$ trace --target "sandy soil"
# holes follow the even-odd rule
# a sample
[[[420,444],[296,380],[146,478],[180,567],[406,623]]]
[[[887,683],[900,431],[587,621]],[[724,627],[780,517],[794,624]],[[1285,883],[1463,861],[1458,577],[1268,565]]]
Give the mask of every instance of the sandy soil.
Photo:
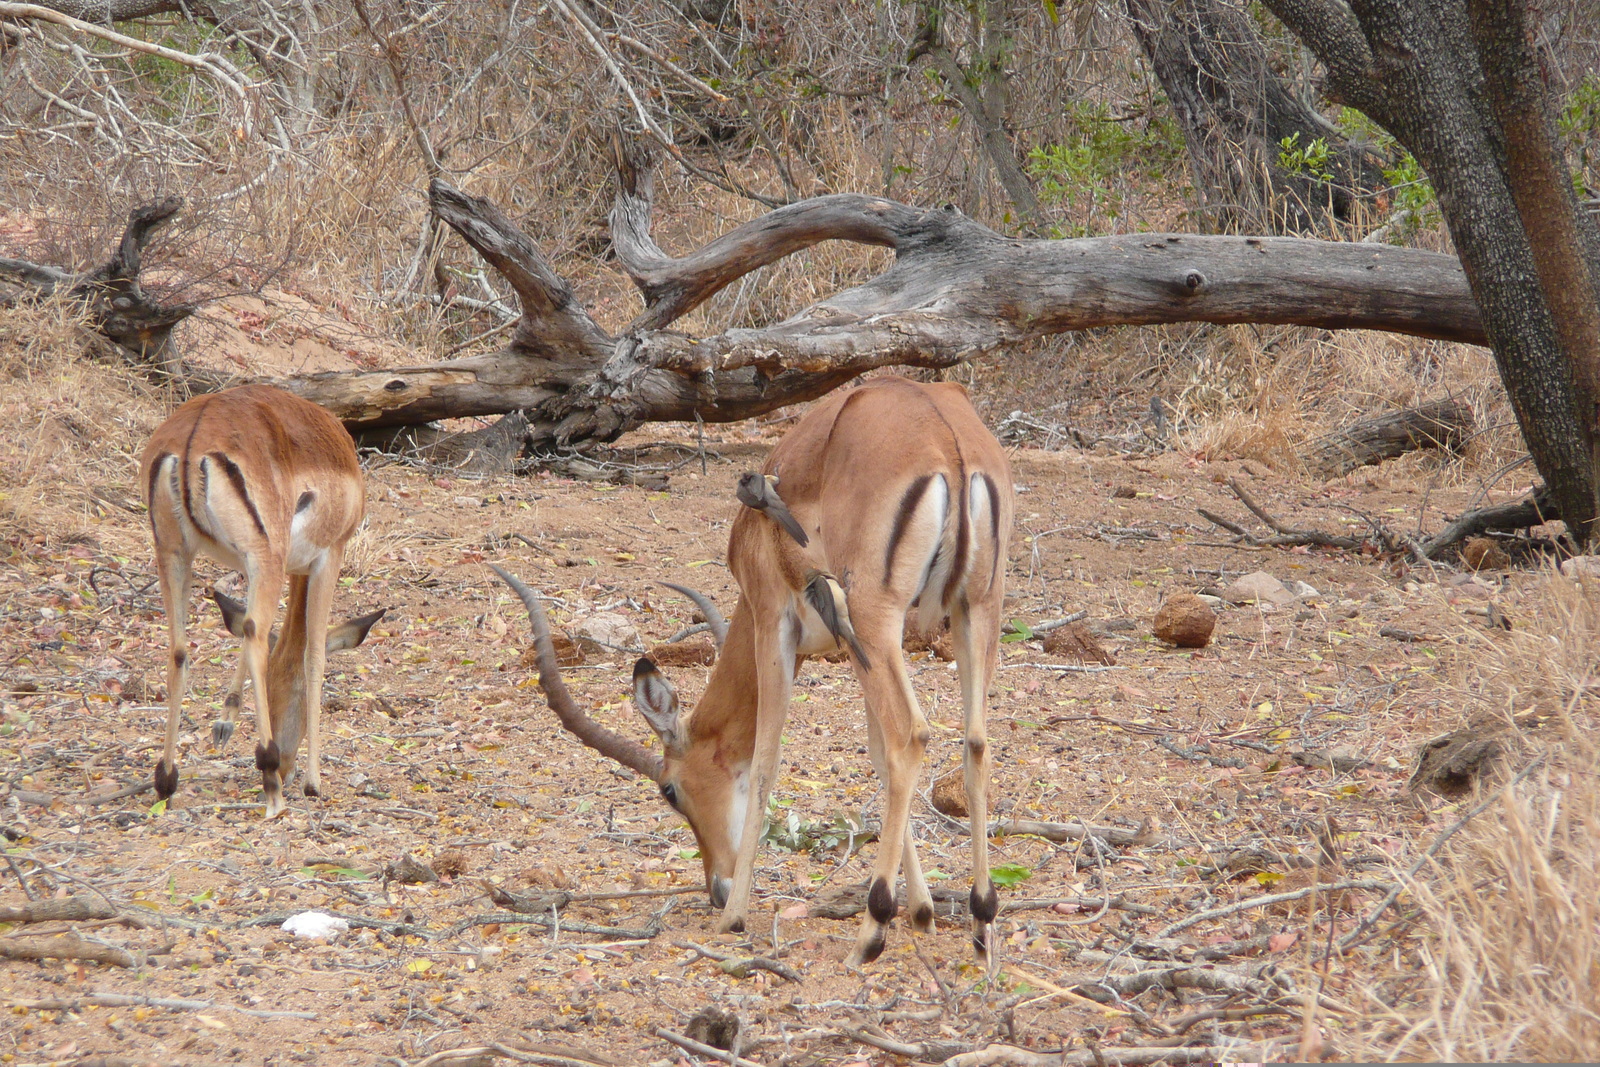
[[[0,1061],[20,1063],[413,1063],[445,1050],[497,1041],[575,1062],[695,1062],[652,1031],[683,1031],[703,1008],[720,1006],[743,1020],[742,1052],[758,1064],[931,1063],[1000,1040],[1045,1051],[1155,1043],[1177,1019],[1224,1001],[1203,991],[1154,989],[1105,1006],[1064,989],[1116,970],[1106,952],[1146,967],[1153,950],[1187,961],[1205,947],[1244,941],[1216,963],[1248,974],[1275,960],[1288,978],[1306,960],[1305,917],[1257,908],[1162,934],[1185,917],[1303,881],[1322,815],[1337,815],[1348,876],[1381,878],[1449,817],[1403,793],[1416,743],[1458,723],[1437,682],[1468,649],[1490,597],[1512,614],[1534,575],[1462,585],[1356,553],[1236,547],[1195,508],[1250,521],[1224,481],[1237,476],[1279,517],[1299,525],[1360,531],[1367,515],[1407,529],[1462,508],[1465,495],[1388,490],[1382,477],[1312,485],[1249,463],[1075,452],[1016,452],[1019,530],[1011,551],[1009,616],[1033,623],[1079,609],[1116,664],[1091,670],[1028,641],[1006,643],[991,712],[998,817],[1144,830],[1137,843],[1100,849],[1017,834],[996,840],[993,857],[1017,882],[1003,893],[998,974],[972,967],[963,918],[916,939],[898,922],[882,960],[860,971],[843,966],[856,925],[807,915],[807,906],[863,879],[872,851],[839,829],[877,817],[859,693],[844,664],[808,663],[792,711],[773,822],[794,848],[763,847],[750,937],[716,936],[691,835],[649,784],[580,747],[554,723],[529,668],[527,618],[484,563],[501,562],[565,604],[558,625],[602,609],[622,613],[653,646],[688,623],[693,609],[653,580],[688,581],[732,608],[736,591],[722,564],[737,475],[758,465],[784,424],[708,436],[703,473],[690,434],[656,426],[625,441],[638,463],[676,465],[666,492],[537,477],[471,481],[378,459],[369,470],[370,525],[354,546],[336,613],[391,609],[366,645],[330,663],[324,796],[263,823],[248,723],[222,754],[210,750],[210,728],[236,653],[212,606],[197,597],[193,689],[182,737],[182,788],[164,813],[151,813],[152,793],[104,799],[148,780],[161,737],[164,624],[135,487],[112,484],[70,524],[11,536],[0,565],[0,829],[7,838],[0,907],[66,894],[112,902],[122,921],[14,926],[10,938],[68,929],[131,952],[131,968],[72,959],[0,962]],[[1149,635],[1162,596],[1214,587],[1260,569],[1317,590],[1290,606],[1228,608],[1209,649],[1180,651]],[[616,652],[568,670],[569,681],[599,719],[644,740],[649,734],[627,701],[632,654]],[[912,656],[913,678],[934,726],[933,771],[958,764],[958,700],[952,667],[925,651]],[[921,801],[913,816],[925,866],[965,897],[967,841]],[[1196,1045],[1298,1034],[1299,1022],[1270,1015],[1189,1022],[1180,1039]],[[278,928],[287,916],[314,908],[348,917],[353,928],[332,944],[296,939]],[[1323,990],[1337,999],[1362,982],[1370,946],[1333,965]],[[1340,750],[1366,763],[1342,773],[1296,763],[1299,750]],[[407,854],[438,870],[439,881],[412,885],[384,877]],[[566,890],[532,914],[508,914],[488,888],[534,897]],[[1348,893],[1323,910],[1344,930],[1377,895]],[[185,999],[200,1006],[88,1005],[90,993]],[[705,667],[670,669],[685,698],[704,686]],[[736,962],[778,956],[800,981]],[[916,1048],[901,1056],[868,1043],[874,1036]],[[1388,625],[1422,636],[1415,642],[1379,635]],[[732,955],[719,965],[690,944]],[[1135,909],[1100,908],[1106,893]]]

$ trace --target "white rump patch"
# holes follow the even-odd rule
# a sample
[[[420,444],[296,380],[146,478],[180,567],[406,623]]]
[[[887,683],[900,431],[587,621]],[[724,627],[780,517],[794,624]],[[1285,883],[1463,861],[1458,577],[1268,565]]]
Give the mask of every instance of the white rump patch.
[[[917,601],[917,627],[920,632],[930,635],[938,627],[945,613],[942,597],[954,562],[955,544],[955,529],[950,523],[950,489],[946,476],[941,473],[934,478],[918,508],[913,525],[917,529],[932,529],[931,550],[924,563],[920,580],[914,597]]]

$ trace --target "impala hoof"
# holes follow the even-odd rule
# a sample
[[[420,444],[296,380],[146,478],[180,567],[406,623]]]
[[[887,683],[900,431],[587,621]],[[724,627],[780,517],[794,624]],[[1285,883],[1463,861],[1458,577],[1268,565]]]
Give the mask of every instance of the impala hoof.
[[[235,729],[235,723],[227,720],[215,720],[212,725],[212,747],[219,750],[226,746]]]
[[[178,771],[175,765],[170,765],[163,759],[157,763],[154,774],[154,787],[159,799],[165,800],[171,797],[176,791],[179,779]]]
[[[265,818],[269,820],[275,819],[286,813],[287,805],[280,791],[275,790],[265,797]]]
[[[719,922],[717,928],[717,933],[743,933],[746,928],[746,918],[742,915],[724,915]]]
[[[847,966],[858,967],[869,965],[878,959],[886,946],[886,933],[880,929],[875,931],[863,942],[859,943],[846,960]]]

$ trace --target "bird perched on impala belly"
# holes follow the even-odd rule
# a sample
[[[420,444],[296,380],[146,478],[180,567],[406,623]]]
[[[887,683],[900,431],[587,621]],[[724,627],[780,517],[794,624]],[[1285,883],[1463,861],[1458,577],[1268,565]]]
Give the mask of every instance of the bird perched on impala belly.
[[[737,485],[736,494],[741,503],[753,510],[761,512],[778,524],[802,547],[808,546],[809,538],[805,531],[785,505],[777,490],[779,479],[772,475],[763,475],[758,472],[749,472],[741,476]]]

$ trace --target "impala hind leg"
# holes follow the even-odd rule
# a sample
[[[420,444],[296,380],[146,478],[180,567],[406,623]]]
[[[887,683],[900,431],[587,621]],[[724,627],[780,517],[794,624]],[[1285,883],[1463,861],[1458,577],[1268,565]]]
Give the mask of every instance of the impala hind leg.
[[[898,911],[895,889],[903,859],[906,867],[908,891],[913,923],[924,930],[932,924],[932,903],[909,834],[910,803],[923,763],[929,729],[913,694],[899,647],[898,627],[875,626],[870,629],[857,620],[857,636],[873,635],[862,642],[874,654],[870,670],[855,662],[855,671],[865,694],[869,727],[869,747],[874,767],[884,784],[885,798],[880,840],[869,885],[868,904],[856,945],[847,962],[858,966],[874,961],[885,948],[888,926]]]
[[[270,711],[267,681],[269,635],[284,577],[281,568],[263,568],[249,575],[246,616],[240,629],[242,663],[251,683],[255,698],[258,740],[255,755],[256,764],[261,773],[266,818],[275,818],[285,810],[280,777],[281,753],[274,734]]]
[[[176,793],[179,779],[177,767],[176,749],[183,698],[186,692],[188,655],[186,629],[192,570],[191,561],[179,552],[158,550],[156,563],[169,631],[169,655],[166,674],[168,715],[162,756],[154,771],[154,785],[158,798],[164,800]]]
[[[986,730],[986,701],[998,654],[999,614],[997,603],[959,604],[949,618],[961,686],[964,733],[964,778],[969,810],[973,884],[970,899],[973,949],[978,960],[992,965],[994,951],[992,924],[998,912],[997,894],[989,872],[987,824],[991,760]]]

